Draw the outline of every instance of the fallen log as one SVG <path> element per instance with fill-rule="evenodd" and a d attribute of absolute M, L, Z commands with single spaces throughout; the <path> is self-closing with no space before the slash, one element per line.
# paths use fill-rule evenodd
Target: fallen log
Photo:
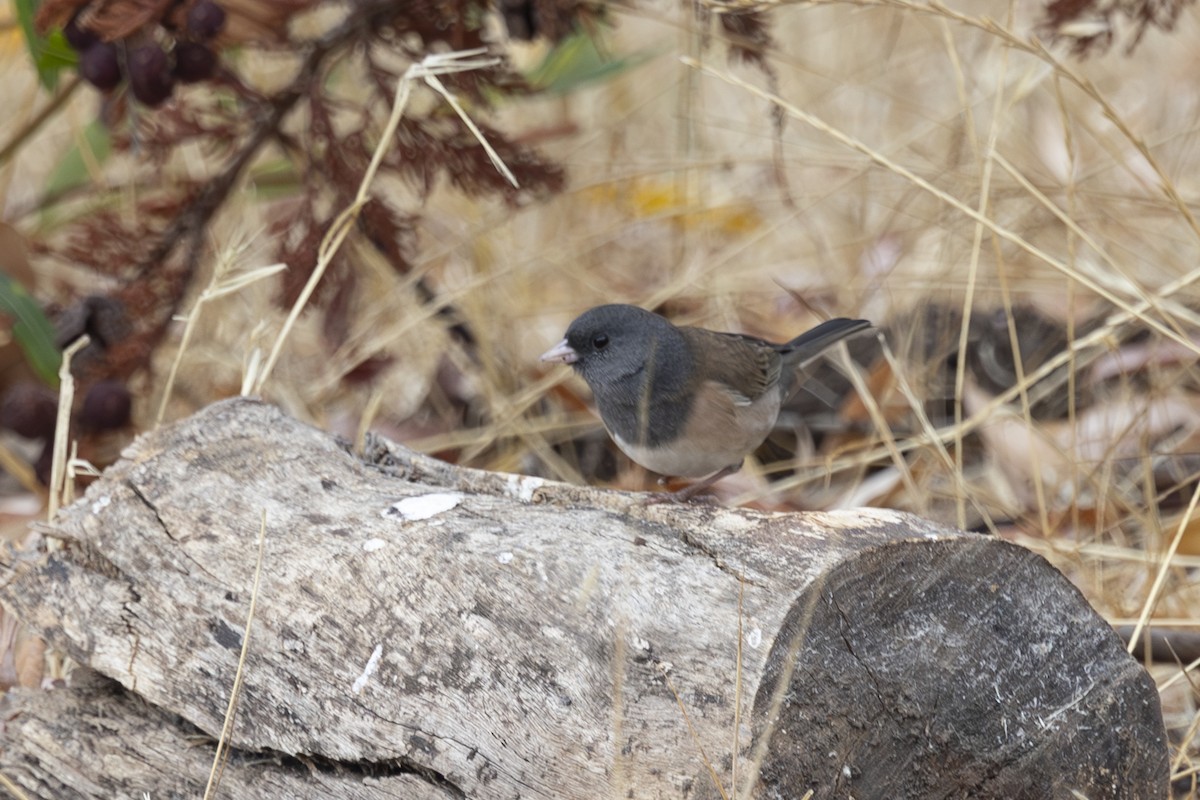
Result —
<path fill-rule="evenodd" d="M 0 563 L 0 601 L 93 676 L 66 690 L 10 693 L 0 772 L 32 797 L 201 796 L 239 665 L 264 518 L 264 556 L 221 791 L 237 797 L 580 798 L 846 797 L 1139 798 L 1166 797 L 1167 748 L 1155 685 L 1074 587 L 1039 556 L 1016 546 L 885 510 L 789 515 L 700 506 L 643 505 L 640 497 L 452 467 L 376 439 L 361 457 L 333 438 L 256 401 L 232 399 L 143 437 L 26 549 L 7 552 Z"/>

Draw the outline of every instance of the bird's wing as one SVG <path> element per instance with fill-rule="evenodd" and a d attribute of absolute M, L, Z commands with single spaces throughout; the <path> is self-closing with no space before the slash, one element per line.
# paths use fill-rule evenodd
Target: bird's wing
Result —
<path fill-rule="evenodd" d="M 710 331 L 698 328 L 679 328 L 690 348 L 698 373 L 725 386 L 737 405 L 746 405 L 760 397 L 779 382 L 782 362 L 781 356 L 771 344 L 755 337 Z"/>

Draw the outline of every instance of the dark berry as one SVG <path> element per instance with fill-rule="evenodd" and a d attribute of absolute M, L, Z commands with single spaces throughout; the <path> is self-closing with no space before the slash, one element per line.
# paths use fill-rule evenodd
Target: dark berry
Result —
<path fill-rule="evenodd" d="M 132 400 L 129 390 L 120 382 L 113 380 L 104 380 L 96 383 L 88 391 L 79 413 L 79 422 L 85 429 L 93 431 L 105 431 L 124 427 L 129 424 L 131 418 Z"/>
<path fill-rule="evenodd" d="M 210 39 L 218 34 L 224 25 L 226 18 L 226 12 L 216 3 L 211 0 L 198 0 L 187 13 L 187 31 L 193 36 L 202 40 Z"/>
<path fill-rule="evenodd" d="M 20 382 L 10 387 L 0 400 L 0 427 L 9 429 L 23 437 L 33 439 L 49 439 L 53 437 L 56 425 L 58 399 L 56 394 L 47 387 L 31 382 Z"/>
<path fill-rule="evenodd" d="M 53 440 L 47 440 L 44 445 L 39 456 L 33 466 L 36 477 L 43 486 L 49 486 L 51 482 L 51 476 L 53 460 Z"/>
<path fill-rule="evenodd" d="M 169 57 L 157 44 L 147 44 L 131 50 L 128 57 L 129 81 L 132 93 L 143 104 L 153 107 L 158 106 L 171 96 L 175 79 L 170 70 Z"/>
<path fill-rule="evenodd" d="M 121 81 L 121 73 L 116 46 L 111 43 L 97 41 L 81 53 L 79 60 L 79 74 L 88 82 L 101 91 L 109 91 L 116 87 Z"/>
<path fill-rule="evenodd" d="M 130 334 L 130 325 L 123 303 L 105 295 L 89 295 L 61 312 L 55 320 L 56 335 L 55 342 L 59 347 L 64 349 L 82 335 L 87 334 L 91 339 L 92 345 L 102 349 L 110 347 Z"/>
<path fill-rule="evenodd" d="M 205 80 L 211 77 L 215 71 L 217 60 L 215 53 L 206 45 L 196 42 L 178 41 L 174 50 L 174 72 L 181 82 L 190 83 Z"/>
<path fill-rule="evenodd" d="M 99 41 L 95 33 L 89 29 L 81 26 L 80 21 L 81 14 L 76 14 L 63 29 L 63 34 L 69 45 L 79 53 L 83 53 L 92 45 Z"/>
<path fill-rule="evenodd" d="M 498 5 L 509 35 L 513 39 L 528 41 L 535 37 L 538 29 L 537 22 L 537 10 L 534 3 L 527 0 L 500 0 Z"/>

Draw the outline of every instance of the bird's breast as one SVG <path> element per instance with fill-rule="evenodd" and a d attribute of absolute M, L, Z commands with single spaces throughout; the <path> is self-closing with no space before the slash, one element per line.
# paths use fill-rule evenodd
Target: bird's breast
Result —
<path fill-rule="evenodd" d="M 739 463 L 759 446 L 773 429 L 779 413 L 781 399 L 779 389 L 771 389 L 752 402 L 716 382 L 709 381 L 702 385 L 695 395 L 690 408 L 674 409 L 684 419 L 677 419 L 677 435 L 650 445 L 624 437 L 610 426 L 609 431 L 619 448 L 635 462 L 657 473 L 672 476 L 698 478 Z"/>

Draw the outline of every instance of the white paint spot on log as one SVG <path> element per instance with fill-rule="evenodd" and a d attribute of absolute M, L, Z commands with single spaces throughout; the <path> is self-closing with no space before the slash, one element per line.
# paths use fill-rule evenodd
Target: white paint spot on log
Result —
<path fill-rule="evenodd" d="M 369 679 L 377 669 L 383 650 L 382 645 L 378 644 L 374 649 L 363 671 L 360 675 L 354 682 L 352 686 L 352 693 L 356 695 L 360 694 Z"/>
<path fill-rule="evenodd" d="M 436 493 L 405 498 L 391 505 L 383 513 L 383 517 L 398 517 L 405 521 L 425 520 L 452 509 L 462 502 L 464 495 L 460 493 Z"/>
<path fill-rule="evenodd" d="M 92 514 L 99 514 L 101 510 L 111 504 L 111 496 L 107 495 L 102 495 L 94 501 L 91 507 Z"/>
<path fill-rule="evenodd" d="M 513 553 L 509 551 L 505 551 L 497 554 L 497 561 L 501 564 L 509 564 L 513 559 Z"/>
<path fill-rule="evenodd" d="M 507 491 L 509 495 L 522 502 L 528 503 L 532 502 L 535 491 L 544 485 L 546 480 L 530 476 L 516 475 L 510 475 L 507 482 Z"/>
<path fill-rule="evenodd" d="M 715 528 L 732 533 L 740 533 L 755 527 L 755 521 L 748 519 L 745 515 L 738 513 L 732 513 L 725 511 L 714 516 L 710 523 Z"/>
<path fill-rule="evenodd" d="M 379 538 L 372 538 L 363 543 L 363 548 L 365 552 L 373 552 L 382 548 L 386 545 L 386 541 Z"/>
<path fill-rule="evenodd" d="M 746 642 L 749 647 L 756 650 L 762 643 L 762 628 L 755 627 L 749 631 L 746 637 Z"/>

